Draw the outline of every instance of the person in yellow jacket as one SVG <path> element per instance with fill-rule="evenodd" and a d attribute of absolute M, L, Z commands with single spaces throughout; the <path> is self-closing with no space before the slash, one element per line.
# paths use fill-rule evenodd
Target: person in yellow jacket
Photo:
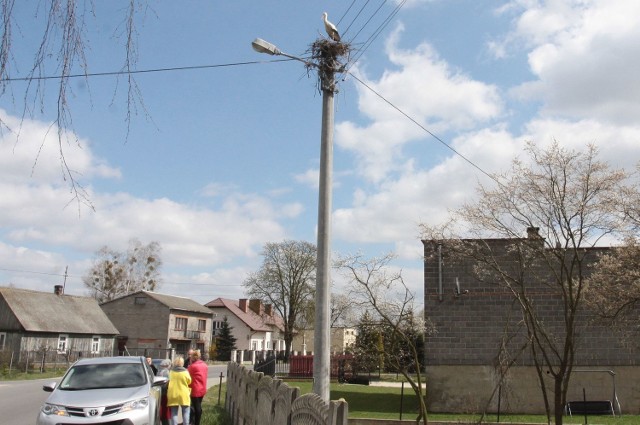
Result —
<path fill-rule="evenodd" d="M 184 366 L 184 358 L 178 357 L 173 361 L 173 366 L 169 373 L 169 381 L 167 393 L 167 405 L 170 409 L 171 413 L 171 425 L 179 425 L 178 418 L 180 409 L 182 411 L 183 425 L 189 424 L 190 408 L 190 390 L 191 379 L 190 374 Z"/>

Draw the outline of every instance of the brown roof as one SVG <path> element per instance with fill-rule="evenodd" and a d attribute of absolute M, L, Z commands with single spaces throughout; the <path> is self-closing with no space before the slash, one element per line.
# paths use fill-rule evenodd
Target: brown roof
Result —
<path fill-rule="evenodd" d="M 191 299 L 184 297 L 162 294 L 150 291 L 141 290 L 106 302 L 101 304 L 105 304 L 124 298 L 144 294 L 151 298 L 152 298 L 164 305 L 173 310 L 180 310 L 190 312 L 195 312 L 207 314 L 211 315 L 211 310 Z"/>
<path fill-rule="evenodd" d="M 273 326 L 283 331 L 283 321 L 281 317 L 275 313 L 271 316 L 263 314 L 259 314 L 248 308 L 246 313 L 239 306 L 239 302 L 240 301 L 222 298 L 217 298 L 204 305 L 210 309 L 221 308 L 225 308 L 245 323 L 251 330 L 269 332 L 273 330 Z"/>
<path fill-rule="evenodd" d="M 57 295 L 52 292 L 41 292 L 32 290 L 4 287 L 0 287 L 0 295 L 5 301 L 25 331 L 109 335 L 117 335 L 119 332 L 104 313 L 95 299 L 88 297 L 65 295 Z"/>

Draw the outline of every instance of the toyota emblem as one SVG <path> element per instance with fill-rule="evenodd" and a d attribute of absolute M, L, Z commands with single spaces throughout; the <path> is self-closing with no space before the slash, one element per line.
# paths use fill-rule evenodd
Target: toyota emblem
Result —
<path fill-rule="evenodd" d="M 99 413 L 100 412 L 96 409 L 91 409 L 91 411 L 90 409 L 88 413 L 89 415 L 90 416 L 97 416 Z"/>

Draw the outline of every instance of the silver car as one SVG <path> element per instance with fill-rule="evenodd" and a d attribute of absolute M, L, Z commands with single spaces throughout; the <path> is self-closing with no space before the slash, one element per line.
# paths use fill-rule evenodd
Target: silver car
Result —
<path fill-rule="evenodd" d="M 37 419 L 37 425 L 103 424 L 152 425 L 160 424 L 161 387 L 167 383 L 167 378 L 155 377 L 144 357 L 105 357 L 101 358 L 87 358 L 77 361 L 65 374 L 58 385 L 54 382 L 43 386 L 43 390 L 52 393 L 42 407 Z"/>

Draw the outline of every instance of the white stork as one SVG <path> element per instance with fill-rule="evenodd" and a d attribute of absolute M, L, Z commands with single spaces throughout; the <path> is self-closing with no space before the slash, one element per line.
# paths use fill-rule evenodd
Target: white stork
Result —
<path fill-rule="evenodd" d="M 331 39 L 337 42 L 340 42 L 340 36 L 336 27 L 336 26 L 327 19 L 328 15 L 325 11 L 323 14 L 323 18 L 325 29 L 327 33 Z"/>

